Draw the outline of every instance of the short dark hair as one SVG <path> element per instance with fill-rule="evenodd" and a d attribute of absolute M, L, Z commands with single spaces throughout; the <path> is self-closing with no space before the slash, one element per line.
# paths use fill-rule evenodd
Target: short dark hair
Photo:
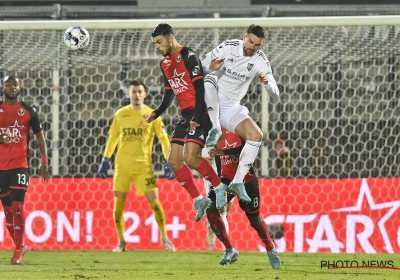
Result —
<path fill-rule="evenodd" d="M 160 23 L 152 32 L 152 37 L 154 37 L 162 35 L 162 36 L 173 35 L 173 31 L 172 27 L 169 24 L 165 23 Z"/>
<path fill-rule="evenodd" d="M 146 92 L 147 92 L 147 88 L 143 81 L 141 80 L 133 80 L 129 83 L 129 87 L 136 86 L 143 86 L 143 87 L 145 91 Z"/>
<path fill-rule="evenodd" d="M 259 38 L 265 39 L 265 34 L 264 30 L 261 26 L 253 24 L 249 26 L 246 32 L 248 34 L 252 33 L 253 34 L 257 36 Z"/>

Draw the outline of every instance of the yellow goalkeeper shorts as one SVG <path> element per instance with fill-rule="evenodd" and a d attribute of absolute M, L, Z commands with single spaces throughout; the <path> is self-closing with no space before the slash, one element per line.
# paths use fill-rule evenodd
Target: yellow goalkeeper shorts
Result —
<path fill-rule="evenodd" d="M 119 172 L 115 172 L 113 180 L 113 190 L 125 193 L 129 193 L 130 189 L 131 183 L 133 183 L 137 196 L 144 196 L 146 193 L 157 190 L 157 187 L 154 172 L 152 168 L 147 168 L 143 170 L 138 174 L 130 174 Z"/>

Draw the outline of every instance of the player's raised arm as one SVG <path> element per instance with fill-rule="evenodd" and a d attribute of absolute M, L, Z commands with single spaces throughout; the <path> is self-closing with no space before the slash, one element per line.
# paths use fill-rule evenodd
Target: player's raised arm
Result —
<path fill-rule="evenodd" d="M 279 97 L 280 93 L 279 89 L 272 73 L 272 69 L 271 68 L 270 63 L 267 59 L 264 53 L 260 54 L 263 58 L 263 59 L 260 66 L 260 70 L 258 76 L 258 81 L 262 83 L 263 83 L 264 87 L 269 94 L 276 97 Z"/>

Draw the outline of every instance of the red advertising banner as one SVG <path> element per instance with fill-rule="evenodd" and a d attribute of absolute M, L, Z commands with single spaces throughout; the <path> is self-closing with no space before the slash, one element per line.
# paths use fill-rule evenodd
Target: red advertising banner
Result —
<path fill-rule="evenodd" d="M 267 224 L 281 224 L 284 230 L 284 236 L 276 241 L 278 251 L 287 252 L 400 253 L 400 178 L 374 178 L 372 179 L 260 179 L 261 207 L 261 215 Z M 111 250 L 118 242 L 113 220 L 113 202 L 112 179 L 53 178 L 49 184 L 35 177 L 30 183 L 25 205 L 26 215 L 26 230 L 25 243 L 33 250 Z M 192 200 L 176 181 L 158 179 L 160 200 L 165 210 L 168 234 L 178 250 L 207 250 L 205 217 L 200 223 L 194 222 L 195 213 Z M 125 236 L 129 249 L 139 249 L 162 250 L 157 224 L 144 196 L 139 198 L 132 192 L 128 195 L 125 211 L 126 228 Z M 262 244 L 253 228 L 251 228 L 245 215 L 235 201 L 228 218 L 231 238 L 235 247 L 242 251 L 264 251 Z M 12 249 L 12 241 L 7 231 L 3 213 L 0 217 L 0 249 Z M 202 178 L 195 181 L 203 188 Z M 217 243 L 217 249 L 222 247 Z"/>

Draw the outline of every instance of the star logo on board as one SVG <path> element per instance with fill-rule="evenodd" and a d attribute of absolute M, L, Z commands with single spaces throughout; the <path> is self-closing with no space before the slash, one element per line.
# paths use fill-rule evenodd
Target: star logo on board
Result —
<path fill-rule="evenodd" d="M 385 244 L 383 248 L 389 253 L 395 253 L 392 244 L 391 239 L 388 234 L 385 224 L 400 208 L 400 200 L 379 203 L 375 203 L 373 196 L 372 196 L 370 188 L 366 179 L 364 177 L 361 182 L 361 186 L 355 206 L 346 207 L 333 210 L 333 212 L 356 212 L 361 213 L 364 209 L 371 210 L 385 210 L 386 212 L 379 220 L 377 223 L 381 236 Z M 400 233 L 400 226 L 397 232 Z M 369 248 L 372 249 L 374 252 L 374 248 Z M 367 243 L 365 246 L 369 246 Z"/>

